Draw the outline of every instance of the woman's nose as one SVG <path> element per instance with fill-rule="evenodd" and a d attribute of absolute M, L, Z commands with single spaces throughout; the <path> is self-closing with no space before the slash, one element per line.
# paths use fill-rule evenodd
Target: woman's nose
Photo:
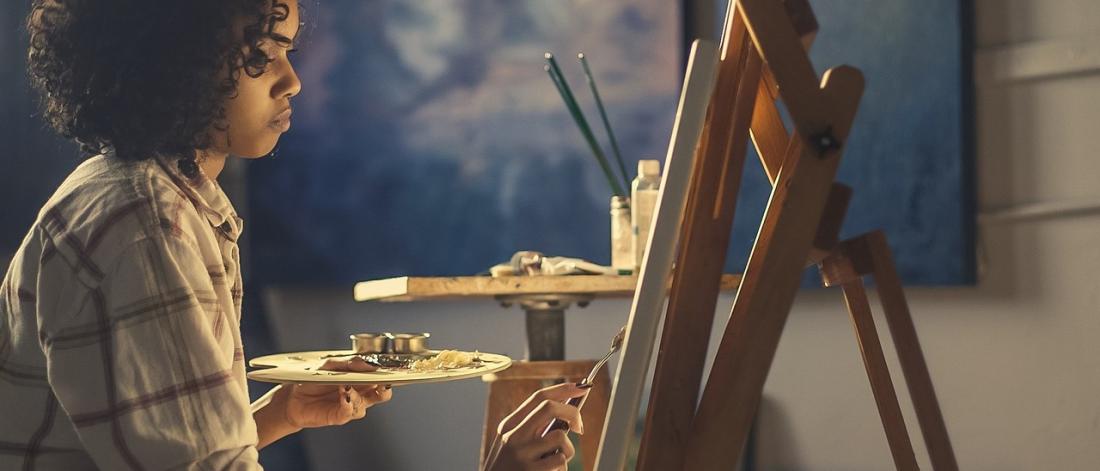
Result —
<path fill-rule="evenodd" d="M 301 90 L 301 83 L 299 78 L 289 60 L 283 58 L 278 71 L 280 78 L 273 87 L 272 94 L 273 98 L 290 98 L 296 96 Z"/>

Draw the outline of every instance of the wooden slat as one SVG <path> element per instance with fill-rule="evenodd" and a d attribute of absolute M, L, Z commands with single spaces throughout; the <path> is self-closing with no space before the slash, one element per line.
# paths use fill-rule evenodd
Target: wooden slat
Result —
<path fill-rule="evenodd" d="M 896 469 L 906 471 L 916 471 L 918 467 L 912 445 L 906 428 L 900 407 L 875 326 L 862 279 L 854 275 L 847 281 L 841 285 L 856 335 L 873 394 L 886 435 Z M 841 257 L 830 259 L 829 264 L 840 265 L 839 271 L 855 274 L 849 261 Z"/>
<path fill-rule="evenodd" d="M 873 274 L 882 305 L 906 381 L 926 446 L 928 450 L 933 468 L 938 471 L 957 471 L 958 467 L 940 407 L 938 403 L 930 375 L 904 294 L 885 234 L 880 231 L 875 231 L 863 237 L 867 244 L 867 252 L 873 264 Z"/>
<path fill-rule="evenodd" d="M 799 36 L 804 47 L 805 51 L 809 52 L 819 30 L 819 26 L 810 4 L 808 0 L 784 0 L 783 4 L 787 13 L 796 32 Z M 763 76 L 764 85 L 770 96 L 773 100 L 778 98 L 778 86 L 769 69 L 765 69 Z"/>
<path fill-rule="evenodd" d="M 822 155 L 808 150 L 805 142 L 801 154 L 788 154 L 770 200 L 744 276 L 689 436 L 684 470 L 726 469 L 739 458 L 788 314 L 839 162 L 839 151 Z M 821 110 L 804 110 L 806 115 L 827 117 L 821 125 L 831 125 L 837 139 L 846 139 L 863 89 L 862 76 L 858 70 L 841 66 L 826 73 L 822 91 L 815 90 L 798 103 Z M 786 75 L 805 70 L 773 69 L 780 84 L 788 83 Z M 751 31 L 753 18 L 747 9 Z"/>
<path fill-rule="evenodd" d="M 808 265 L 816 264 L 825 259 L 838 244 L 839 235 L 843 224 L 852 194 L 852 188 L 843 184 L 834 182 L 830 188 L 825 207 L 811 248 L 810 259 Z"/>
<path fill-rule="evenodd" d="M 723 232 L 729 232 L 728 228 L 733 220 L 746 156 L 750 139 L 749 131 L 755 106 L 762 65 L 762 61 L 754 49 L 746 48 L 742 62 L 741 77 L 737 85 L 737 95 L 731 111 L 733 118 L 725 151 L 719 155 L 724 157 L 719 175 L 720 179 L 716 194 L 710 195 L 714 199 L 712 216 L 714 224 L 720 227 Z"/>
<path fill-rule="evenodd" d="M 834 263 L 830 263 L 832 258 L 842 258 L 846 256 L 838 249 L 826 257 L 819 265 L 819 270 L 823 283 L 824 287 L 837 287 L 863 275 L 855 271 L 837 270 L 838 265 Z"/>
<path fill-rule="evenodd" d="M 831 108 L 821 106 L 815 72 L 798 35 L 782 4 L 773 0 L 739 0 L 736 6 L 743 12 L 750 36 L 773 75 L 784 103 L 798 133 L 808 138 L 824 131 L 828 127 Z"/>
<path fill-rule="evenodd" d="M 751 128 L 751 136 L 761 162 L 763 169 L 771 184 L 774 184 L 778 176 L 786 149 L 791 143 L 791 137 L 782 121 L 773 96 L 768 89 L 768 85 L 762 80 L 759 85 L 758 95 L 755 104 Z"/>
<path fill-rule="evenodd" d="M 774 77 L 769 68 L 765 67 L 762 74 L 762 78 L 753 116 L 751 135 L 764 171 L 773 185 L 778 175 L 786 149 L 791 141 L 791 137 L 784 124 L 778 109 L 779 89 Z M 796 32 L 799 36 L 805 52 L 809 52 L 814 41 L 819 27 L 808 0 L 784 0 L 785 10 Z"/>
<path fill-rule="evenodd" d="M 420 300 L 433 300 L 537 294 L 589 294 L 604 297 L 628 297 L 633 295 L 639 278 L 634 276 L 578 275 L 574 276 L 514 276 L 494 277 L 480 276 L 458 277 L 402 277 L 360 282 L 354 287 L 354 300 L 361 301 L 402 302 Z M 721 290 L 735 290 L 741 276 L 732 274 L 724 274 L 721 280 Z"/>
<path fill-rule="evenodd" d="M 781 169 L 783 157 L 787 147 L 801 145 L 800 141 L 794 140 L 788 135 L 777 110 L 775 101 L 770 98 L 765 84 L 761 82 L 756 101 L 751 134 L 765 173 L 773 186 Z M 828 256 L 838 241 L 839 234 L 852 194 L 852 188 L 839 183 L 835 183 L 830 191 L 821 224 L 818 228 L 809 259 L 808 265 L 816 264 Z M 800 149 L 793 152 L 801 152 Z"/>
<path fill-rule="evenodd" d="M 835 265 L 827 263 L 820 264 L 823 283 L 828 287 L 839 286 L 855 277 L 860 277 L 871 274 L 874 268 L 867 247 L 866 236 L 859 236 L 840 242 L 826 258 L 841 257 L 850 261 L 854 269 L 851 273 L 844 271 L 836 271 L 832 269 Z"/>
<path fill-rule="evenodd" d="M 803 45 L 804 51 L 809 51 L 819 29 L 819 24 L 808 0 L 783 0 L 784 9 Z"/>
<path fill-rule="evenodd" d="M 717 299 L 716 284 L 724 266 L 737 195 L 748 144 L 748 131 L 759 82 L 761 60 L 749 43 L 743 22 L 738 15 L 732 15 L 727 30 L 729 42 L 725 59 L 721 62 L 706 124 L 697 149 L 690 193 L 683 217 L 677 260 L 656 363 L 645 429 L 639 450 L 638 470 L 676 469 L 683 454 L 684 442 L 693 417 L 708 344 L 697 340 L 709 338 Z"/>

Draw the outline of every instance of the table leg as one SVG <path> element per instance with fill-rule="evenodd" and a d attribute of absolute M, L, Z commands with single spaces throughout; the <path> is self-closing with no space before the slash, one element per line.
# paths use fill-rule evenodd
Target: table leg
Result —
<path fill-rule="evenodd" d="M 524 305 L 526 321 L 527 347 L 527 361 L 547 361 L 564 360 L 564 315 L 565 309 L 531 309 Z"/>
<path fill-rule="evenodd" d="M 498 296 L 497 299 L 504 308 L 518 303 L 525 312 L 527 343 L 526 360 L 531 361 L 562 361 L 565 356 L 564 312 L 574 304 L 585 308 L 594 296 L 589 294 L 535 294 L 533 295 L 518 295 Z"/>

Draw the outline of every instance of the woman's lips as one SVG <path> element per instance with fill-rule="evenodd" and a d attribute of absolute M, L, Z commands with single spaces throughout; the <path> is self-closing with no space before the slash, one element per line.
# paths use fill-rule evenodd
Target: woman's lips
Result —
<path fill-rule="evenodd" d="M 269 127 L 273 128 L 281 132 L 285 132 L 289 130 L 290 126 L 290 118 L 293 111 L 289 108 L 278 114 L 269 124 Z"/>

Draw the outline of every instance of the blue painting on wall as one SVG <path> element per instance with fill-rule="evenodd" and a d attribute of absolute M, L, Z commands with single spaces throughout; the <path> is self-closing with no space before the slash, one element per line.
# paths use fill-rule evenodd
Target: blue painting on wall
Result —
<path fill-rule="evenodd" d="M 679 5 L 664 0 L 546 1 L 325 0 L 306 12 L 308 28 L 300 53 L 293 58 L 304 89 L 294 101 L 293 129 L 282 138 L 274 158 L 249 163 L 249 224 L 254 276 L 265 282 L 346 282 L 395 275 L 456 275 L 480 273 L 521 249 L 609 262 L 609 196 L 608 186 L 544 69 L 543 53 L 552 50 L 590 118 L 597 117 L 576 53 L 586 53 L 628 167 L 641 158 L 663 158 L 679 92 L 682 35 Z"/>
<path fill-rule="evenodd" d="M 294 127 L 282 140 L 273 158 L 248 163 L 248 213 L 253 279 L 263 283 L 342 283 L 399 275 L 464 275 L 482 272 L 521 249 L 609 262 L 608 187 L 543 68 L 542 52 L 555 51 L 588 116 L 597 116 L 575 54 L 583 51 L 589 59 L 629 169 L 640 158 L 664 159 L 681 82 L 683 41 L 679 3 L 661 0 L 454 2 L 328 0 L 308 9 L 305 41 L 295 61 L 304 89 L 295 102 Z M 959 284 L 973 281 L 970 188 L 962 16 L 957 3 L 944 0 L 811 0 L 821 26 L 811 57 L 819 68 L 846 63 L 861 68 L 867 76 L 867 90 L 838 178 L 856 189 L 843 235 L 885 228 L 904 279 L 908 284 Z M 727 264 L 729 272 L 742 271 L 769 189 L 757 162 L 750 157 Z M 597 137 L 608 147 L 604 134 L 597 129 Z"/>

